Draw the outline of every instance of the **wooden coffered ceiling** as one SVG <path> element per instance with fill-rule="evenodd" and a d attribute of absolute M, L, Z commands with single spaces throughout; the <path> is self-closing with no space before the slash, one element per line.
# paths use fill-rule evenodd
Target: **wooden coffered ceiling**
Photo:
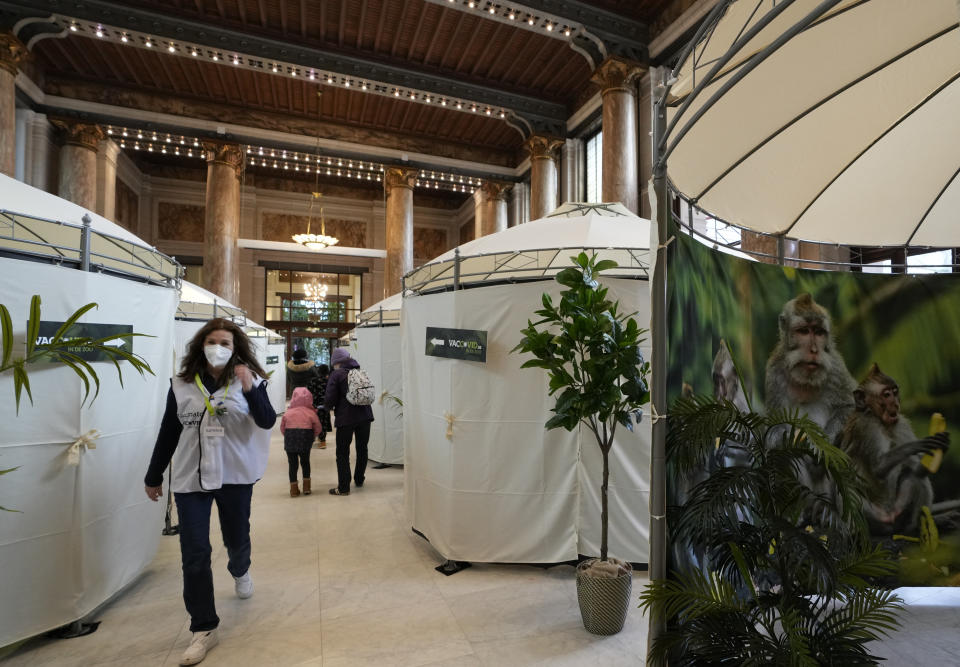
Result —
<path fill-rule="evenodd" d="M 643 60 L 652 27 L 695 3 L 691 0 L 531 0 L 518 7 L 503 2 L 447 0 L 145 0 L 126 2 L 110 0 L 0 0 L 0 20 L 27 42 L 33 57 L 28 72 L 46 94 L 45 112 L 79 115 L 103 122 L 124 123 L 125 109 L 170 114 L 152 127 L 169 131 L 183 131 L 172 118 L 189 118 L 286 133 L 314 141 L 318 137 L 352 144 L 357 157 L 363 157 L 364 148 L 390 149 L 511 169 L 522 161 L 524 136 L 539 131 L 562 133 L 565 120 L 595 92 L 589 55 L 546 32 L 543 21 L 583 28 L 615 51 L 622 48 Z M 515 9 L 519 19 L 536 17 L 540 31 L 504 19 Z"/>

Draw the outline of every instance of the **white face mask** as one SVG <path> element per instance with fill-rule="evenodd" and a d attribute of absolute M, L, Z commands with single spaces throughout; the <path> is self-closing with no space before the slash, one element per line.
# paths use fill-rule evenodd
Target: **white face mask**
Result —
<path fill-rule="evenodd" d="M 212 367 L 217 368 L 224 367 L 233 355 L 233 350 L 220 345 L 204 345 L 204 353 L 208 362 Z"/>

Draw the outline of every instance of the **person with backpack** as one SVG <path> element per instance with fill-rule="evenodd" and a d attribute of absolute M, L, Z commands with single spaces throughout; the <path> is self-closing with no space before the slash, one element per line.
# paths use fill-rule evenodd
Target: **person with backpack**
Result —
<path fill-rule="evenodd" d="M 371 405 L 375 395 L 375 390 L 367 375 L 346 348 L 336 348 L 330 358 L 334 369 L 329 378 L 324 397 L 324 410 L 334 410 L 334 421 L 336 445 L 336 459 L 339 485 L 329 490 L 330 495 L 349 495 L 351 478 L 350 463 L 350 444 L 355 436 L 356 452 L 356 462 L 353 474 L 353 482 L 358 489 L 363 486 L 367 461 L 367 449 L 373 417 Z"/>

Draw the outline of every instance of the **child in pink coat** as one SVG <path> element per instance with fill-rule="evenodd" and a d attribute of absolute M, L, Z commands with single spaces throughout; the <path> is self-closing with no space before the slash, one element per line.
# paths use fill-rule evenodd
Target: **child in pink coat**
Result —
<path fill-rule="evenodd" d="M 314 439 L 322 430 L 321 424 L 313 407 L 313 399 L 311 393 L 304 387 L 296 387 L 293 392 L 290 403 L 281 421 L 280 429 L 284 436 L 284 449 L 287 454 L 289 467 L 290 497 L 296 497 L 300 495 L 298 484 L 298 462 L 303 474 L 303 495 L 311 495 L 310 466 L 309 456 Z"/>

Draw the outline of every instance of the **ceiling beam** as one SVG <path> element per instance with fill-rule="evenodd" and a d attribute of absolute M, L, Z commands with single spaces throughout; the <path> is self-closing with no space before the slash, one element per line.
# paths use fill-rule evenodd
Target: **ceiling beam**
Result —
<path fill-rule="evenodd" d="M 597 68 L 606 57 L 616 55 L 643 62 L 648 60 L 649 27 L 643 23 L 578 0 L 523 0 L 522 4 L 502 4 L 488 0 L 425 0 L 430 3 L 488 20 L 506 24 L 552 38 L 568 42 L 573 50 L 585 57 L 593 68 Z"/>
<path fill-rule="evenodd" d="M 175 18 L 154 10 L 125 6 L 113 0 L 86 0 L 70 4 L 71 19 L 103 24 L 134 32 L 147 31 L 157 39 L 182 44 L 187 43 L 221 51 L 227 49 L 247 55 L 251 60 L 280 61 L 306 69 L 316 68 L 350 77 L 426 93 L 433 97 L 457 98 L 493 108 L 506 110 L 508 116 L 520 116 L 535 130 L 563 135 L 567 112 L 565 105 L 491 86 L 488 81 L 482 84 L 465 81 L 453 73 L 445 75 L 388 64 L 356 56 L 330 52 L 316 47 L 293 44 L 282 38 L 240 31 L 202 20 Z M 63 21 L 60 0 L 0 0 L 0 10 L 25 17 L 54 17 L 54 21 Z M 391 94 L 372 86 L 367 92 L 377 94 Z M 261 19 L 266 22 L 265 9 L 261 0 Z"/>

